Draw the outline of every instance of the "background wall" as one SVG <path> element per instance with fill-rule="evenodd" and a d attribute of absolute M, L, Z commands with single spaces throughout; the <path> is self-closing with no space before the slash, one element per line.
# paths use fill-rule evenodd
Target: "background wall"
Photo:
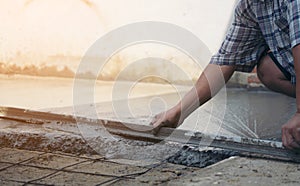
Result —
<path fill-rule="evenodd" d="M 235 0 L 160 0 L 111 0 L 109 1 L 103 0 L 10 0 L 0 0 L 0 73 L 12 74 L 17 73 L 35 75 L 41 75 L 64 76 L 69 77 L 73 76 L 82 57 L 90 46 L 100 37 L 111 30 L 130 23 L 147 20 L 169 22 L 187 29 L 199 37 L 208 47 L 211 53 L 215 53 L 218 49 L 221 43 L 227 28 L 235 2 Z M 142 47 L 128 49 L 117 54 L 107 66 L 106 75 L 102 78 L 111 79 L 128 64 L 137 59 L 153 55 L 165 58 L 179 64 L 195 77 L 199 75 L 199 69 L 184 64 L 189 59 L 178 51 L 167 47 L 160 47 L 147 45 Z"/>

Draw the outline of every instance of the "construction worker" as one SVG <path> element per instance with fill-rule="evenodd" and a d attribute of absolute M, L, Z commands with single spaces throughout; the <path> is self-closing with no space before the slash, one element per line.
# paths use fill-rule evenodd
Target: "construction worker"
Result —
<path fill-rule="evenodd" d="M 251 72 L 257 65 L 257 74 L 262 83 L 271 90 L 277 92 L 296 98 L 297 106 L 297 111 L 292 118 L 283 125 L 282 130 L 282 141 L 284 146 L 289 149 L 300 149 L 300 44 L 300 0 L 240 0 L 235 10 L 234 19 L 224 41 L 221 46 L 217 54 L 212 57 L 210 63 L 205 69 L 195 84 L 195 88 L 188 92 L 180 102 L 168 111 L 158 114 L 151 123 L 154 127 L 153 131 L 155 135 L 159 131 L 161 127 L 170 127 L 175 128 L 182 124 L 185 118 L 189 116 L 196 109 L 208 101 L 224 86 L 224 82 L 228 81 L 235 71 Z"/>

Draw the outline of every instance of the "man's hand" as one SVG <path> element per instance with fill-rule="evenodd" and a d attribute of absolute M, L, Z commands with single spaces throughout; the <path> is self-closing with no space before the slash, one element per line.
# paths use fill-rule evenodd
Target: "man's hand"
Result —
<path fill-rule="evenodd" d="M 159 130 L 163 127 L 168 127 L 175 128 L 182 124 L 185 118 L 186 118 L 195 110 L 200 106 L 205 103 L 221 89 L 230 78 L 235 70 L 236 66 L 221 66 L 210 64 L 204 69 L 204 72 L 200 76 L 194 87 L 191 89 L 177 105 L 171 109 L 156 116 L 151 124 L 154 125 L 153 134 L 157 134 Z"/>
<path fill-rule="evenodd" d="M 300 134 L 299 130 L 300 126 L 300 45 L 296 45 L 292 50 L 294 61 L 294 65 L 296 73 L 296 94 L 297 112 L 290 121 L 287 122 L 282 128 L 282 141 L 284 146 L 289 149 L 298 150 L 300 149 Z"/>
<path fill-rule="evenodd" d="M 175 107 L 173 107 L 173 108 L 165 112 L 159 113 L 161 114 L 156 115 L 151 123 L 154 127 L 152 130 L 153 134 L 156 135 L 162 127 L 166 127 L 175 128 L 184 122 L 183 121 L 181 118 L 181 112 L 179 108 Z"/>
<path fill-rule="evenodd" d="M 300 148 L 300 113 L 296 113 L 291 120 L 288 121 L 282 128 L 282 139 L 283 145 L 287 148 L 291 150 L 299 150 Z"/>

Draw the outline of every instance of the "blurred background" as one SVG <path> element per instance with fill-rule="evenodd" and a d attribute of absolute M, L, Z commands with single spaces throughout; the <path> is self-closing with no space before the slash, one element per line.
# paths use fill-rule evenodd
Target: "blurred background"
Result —
<path fill-rule="evenodd" d="M 145 21 L 158 21 L 172 23 L 188 30 L 200 38 L 208 48 L 210 53 L 214 53 L 218 50 L 228 26 L 234 6 L 236 0 L 181 0 L 177 1 L 171 0 L 154 1 L 144 0 L 111 0 L 109 1 L 101 0 L 0 0 L 0 74 L 18 74 L 40 76 L 73 77 L 80 61 L 90 46 L 98 39 L 105 34 L 112 30 L 130 23 Z M 201 72 L 192 65 L 186 65 L 190 59 L 179 51 L 173 48 L 168 47 L 145 44 L 146 46 L 130 47 L 114 55 L 101 76 L 101 80 L 113 80 L 115 77 L 127 64 L 142 58 L 155 56 L 163 58 L 179 64 L 189 72 L 195 80 Z"/>
<path fill-rule="evenodd" d="M 175 105 L 191 87 L 193 82 L 198 78 L 203 68 L 209 61 L 212 54 L 216 53 L 231 22 L 233 10 L 237 1 L 231 0 L 120 0 L 0 0 L 0 105 L 42 110 L 68 114 L 73 114 L 74 97 L 74 76 L 83 57 L 95 57 L 86 56 L 86 52 L 98 39 L 113 30 L 131 23 L 146 21 L 155 21 L 171 23 L 192 32 L 204 43 L 203 48 L 196 49 L 203 58 L 200 62 L 204 66 L 198 66 L 184 53 L 176 48 L 161 44 L 153 43 L 141 43 L 127 47 L 115 53 L 105 66 L 101 74 L 91 74 L 99 77 L 96 83 L 86 80 L 82 83 L 82 104 L 91 104 L 83 99 L 93 94 L 92 102 L 97 104 L 97 111 L 100 118 L 119 118 L 118 114 L 123 114 L 122 119 L 126 118 L 133 119 L 133 122 L 149 124 L 149 120 L 144 120 Z M 279 94 L 263 91 L 248 91 L 250 87 L 255 89 L 262 86 L 257 78 L 256 73 L 237 75 L 231 78 L 246 89 L 231 89 L 223 92 L 219 98 L 214 99 L 189 117 L 182 126 L 184 128 L 209 132 L 219 131 L 222 125 L 226 134 L 253 137 L 280 137 L 281 125 L 289 119 L 295 110 L 295 100 Z M 163 59 L 176 65 L 186 74 L 182 76 L 163 64 L 151 63 L 136 65 L 129 65 L 137 61 L 152 57 Z M 167 81 L 153 78 L 142 82 L 135 82 L 141 76 L 141 72 L 147 72 L 154 75 L 163 74 L 167 76 Z M 84 106 L 82 110 L 84 116 L 90 116 Z M 114 110 L 113 101 L 122 110 Z M 122 78 L 115 81 L 122 71 Z M 130 105 L 126 112 L 122 109 Z M 132 100 L 127 104 L 127 99 Z M 124 102 L 118 102 L 121 98 Z M 217 118 L 214 123 L 213 117 Z"/>

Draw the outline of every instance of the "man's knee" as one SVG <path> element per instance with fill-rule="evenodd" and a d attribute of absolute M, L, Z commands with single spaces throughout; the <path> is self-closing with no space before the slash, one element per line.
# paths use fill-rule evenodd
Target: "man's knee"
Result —
<path fill-rule="evenodd" d="M 272 60 L 268 55 L 264 56 L 258 64 L 257 70 L 257 74 L 261 82 L 268 88 L 276 92 L 282 93 L 289 96 L 294 97 L 295 97 L 296 89 L 295 91 L 295 86 L 291 84 L 291 83 L 286 77 L 276 64 Z"/>
<path fill-rule="evenodd" d="M 269 56 L 264 56 L 259 63 L 257 67 L 257 75 L 260 80 L 265 86 L 269 87 L 273 85 L 278 81 L 279 77 L 277 77 L 278 73 L 277 69 L 273 69 L 277 67 L 273 67 L 276 66 L 272 60 Z"/>
<path fill-rule="evenodd" d="M 257 75 L 259 79 L 263 84 L 267 86 L 267 87 L 272 85 L 274 82 L 275 81 L 276 81 L 269 72 L 263 69 L 259 68 L 257 70 Z"/>

